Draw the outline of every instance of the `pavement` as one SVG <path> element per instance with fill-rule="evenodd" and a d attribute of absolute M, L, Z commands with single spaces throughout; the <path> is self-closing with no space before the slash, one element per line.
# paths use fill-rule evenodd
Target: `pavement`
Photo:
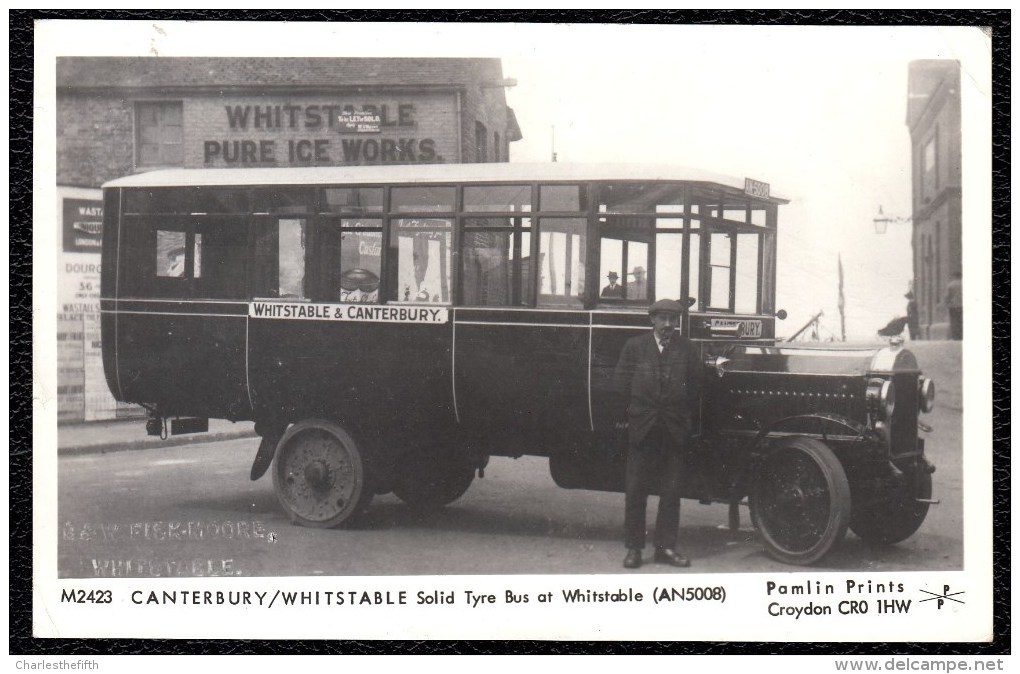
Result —
<path fill-rule="evenodd" d="M 98 453 L 165 447 L 244 438 L 253 438 L 253 450 L 257 445 L 253 422 L 232 422 L 224 420 L 209 419 L 209 432 L 178 435 L 168 435 L 166 439 L 146 435 L 145 418 L 126 420 L 95 421 L 57 425 L 58 454 L 63 455 Z"/>

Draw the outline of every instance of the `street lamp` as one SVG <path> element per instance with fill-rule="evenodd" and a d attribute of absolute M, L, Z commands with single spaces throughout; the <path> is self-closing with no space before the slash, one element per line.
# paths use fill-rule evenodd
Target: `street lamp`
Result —
<path fill-rule="evenodd" d="M 880 204 L 877 215 L 873 219 L 876 233 L 883 236 L 886 232 L 889 223 L 904 223 L 912 221 L 910 217 L 903 217 L 895 216 L 889 217 L 884 215 L 882 207 Z"/>

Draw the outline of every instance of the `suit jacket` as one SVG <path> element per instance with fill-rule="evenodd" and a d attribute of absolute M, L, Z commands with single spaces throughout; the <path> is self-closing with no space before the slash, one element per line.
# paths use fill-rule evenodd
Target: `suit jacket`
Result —
<path fill-rule="evenodd" d="M 663 425 L 676 449 L 682 449 L 694 428 L 693 422 L 700 397 L 700 363 L 696 357 L 696 350 L 690 340 L 674 332 L 669 344 L 660 355 L 653 331 L 626 341 L 614 373 L 613 386 L 627 403 L 626 415 L 629 429 L 628 438 L 630 448 L 636 448 L 658 422 Z"/>

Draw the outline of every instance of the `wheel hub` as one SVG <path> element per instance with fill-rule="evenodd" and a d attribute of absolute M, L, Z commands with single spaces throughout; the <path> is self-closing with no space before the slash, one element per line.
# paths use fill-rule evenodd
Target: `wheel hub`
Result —
<path fill-rule="evenodd" d="M 329 467 L 323 460 L 315 460 L 308 463 L 304 469 L 304 478 L 308 485 L 315 489 L 323 489 L 329 486 L 331 472 Z"/>

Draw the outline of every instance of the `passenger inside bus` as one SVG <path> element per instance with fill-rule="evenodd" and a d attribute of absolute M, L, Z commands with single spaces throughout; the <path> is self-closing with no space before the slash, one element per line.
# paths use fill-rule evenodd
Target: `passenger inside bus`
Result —
<path fill-rule="evenodd" d="M 635 279 L 627 285 L 626 291 L 627 299 L 646 299 L 647 295 L 647 284 L 644 267 L 640 266 L 635 266 L 631 274 Z"/>
<path fill-rule="evenodd" d="M 622 299 L 624 297 L 623 288 L 617 283 L 619 276 L 615 271 L 610 271 L 607 276 L 610 283 L 601 290 L 601 298 L 618 298 Z"/>

